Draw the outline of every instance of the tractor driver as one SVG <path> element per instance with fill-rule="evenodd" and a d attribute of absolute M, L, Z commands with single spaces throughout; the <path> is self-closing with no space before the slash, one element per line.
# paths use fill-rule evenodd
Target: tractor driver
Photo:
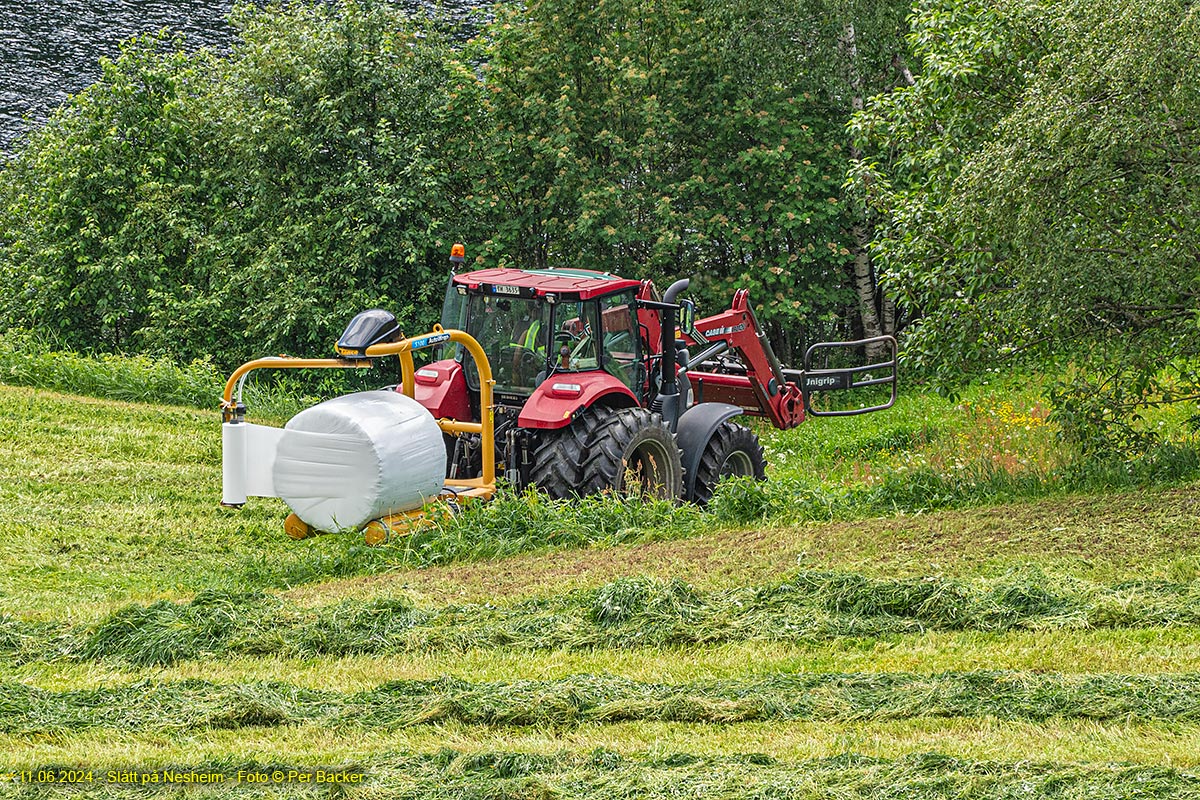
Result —
<path fill-rule="evenodd" d="M 545 354 L 545 344 L 538 339 L 541 331 L 541 320 L 532 314 L 531 307 L 527 306 L 516 320 L 514 325 L 512 346 L 541 354 Z"/>
<path fill-rule="evenodd" d="M 523 385 L 532 380 L 534 375 L 543 368 L 546 350 L 545 343 L 541 337 L 542 322 L 537 313 L 537 307 L 531 303 L 521 303 L 521 310 L 515 317 L 511 345 L 513 351 L 512 362 L 512 372 L 514 383 Z"/>

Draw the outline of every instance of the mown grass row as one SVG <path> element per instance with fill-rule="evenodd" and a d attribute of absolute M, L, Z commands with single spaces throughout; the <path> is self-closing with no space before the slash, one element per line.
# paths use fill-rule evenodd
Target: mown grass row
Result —
<path fill-rule="evenodd" d="M 683 754 L 660 757 L 627 757 L 607 749 L 543 756 L 520 752 L 462 752 L 446 749 L 430 754 L 381 756 L 366 763 L 327 765 L 325 769 L 363 775 L 362 789 L 370 797 L 393 798 L 524 800 L 535 798 L 618 800 L 695 797 L 722 800 L 804 797 L 939 799 L 968 797 L 980 800 L 1028 798 L 1123 800 L 1130 798 L 1200 798 L 1200 777 L 1169 767 L 973 761 L 932 754 L 886 759 L 850 755 L 789 763 L 758 754 L 706 758 Z M 288 764 L 230 760 L 190 764 L 163 765 L 162 772 L 224 775 L 227 781 L 210 787 L 190 786 L 187 796 L 290 797 L 330 796 L 331 787 L 310 782 L 236 783 L 239 772 L 267 776 L 311 769 Z M 181 793 L 183 787 L 106 783 L 106 770 L 96 769 L 94 783 L 71 787 L 82 796 L 143 797 L 165 792 Z M 28 785 L 14 787 L 13 797 L 61 796 L 62 787 Z"/>
<path fill-rule="evenodd" d="M 597 588 L 508 605 L 472 604 L 419 608 L 405 598 L 354 599 L 308 610 L 288 606 L 280 597 L 259 593 L 239 594 L 205 591 L 188 603 L 161 602 L 124 607 L 95 624 L 72 627 L 0 618 L 0 651 L 19 661 L 56 659 L 114 660 L 140 666 L 169 665 L 183 660 L 237 655 L 307 657 L 504 647 L 530 650 L 623 648 L 709 644 L 749 640 L 795 642 L 817 641 L 840 637 L 873 637 L 931 630 L 1007 631 L 1025 629 L 1200 625 L 1200 580 L 1177 583 L 1143 581 L 1103 586 L 1074 581 L 1054 581 L 1034 570 L 988 583 L 972 584 L 936 577 L 896 580 L 874 579 L 851 573 L 805 572 L 781 583 L 704 592 L 682 582 L 637 578 L 620 579 Z"/>
<path fill-rule="evenodd" d="M 533 726 L 550 730 L 582 724 L 645 721 L 722 724 L 792 720 L 843 721 L 965 717 L 1036 721 L 1063 719 L 1200 722 L 1200 675 L 1072 675 L 981 671 L 922 675 L 907 673 L 781 673 L 768 678 L 673 685 L 632 681 L 620 677 L 579 675 L 560 680 L 472 683 L 452 678 L 394 681 L 368 691 L 347 694 L 306 688 L 279 682 L 220 684 L 197 680 L 165 683 L 146 681 L 124 686 L 54 692 L 16 683 L 0 684 L 0 733 L 19 735 L 65 734 L 91 727 L 130 732 L 167 731 L 178 732 L 304 725 L 387 730 L 452 722 L 490 726 Z"/>

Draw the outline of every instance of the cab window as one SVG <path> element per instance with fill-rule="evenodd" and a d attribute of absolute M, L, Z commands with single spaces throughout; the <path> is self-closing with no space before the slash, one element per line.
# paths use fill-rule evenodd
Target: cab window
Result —
<path fill-rule="evenodd" d="M 564 371 L 578 371 L 596 369 L 598 364 L 594 333 L 595 301 L 590 301 L 559 302 L 555 307 L 555 323 L 554 358 L 556 369 Z"/>
<path fill-rule="evenodd" d="M 468 301 L 467 318 L 468 332 L 480 343 L 492 367 L 496 391 L 528 394 L 536 387 L 539 377 L 544 377 L 547 366 L 547 341 L 550 322 L 547 304 L 531 298 L 511 297 L 482 294 L 473 294 Z M 479 386 L 479 378 L 472 359 L 467 358 L 465 368 L 469 387 L 476 391 Z"/>
<path fill-rule="evenodd" d="M 644 378 L 639 359 L 639 335 L 634 292 L 632 290 L 600 298 L 602 364 L 603 369 L 619 379 L 636 394 L 640 394 Z"/>

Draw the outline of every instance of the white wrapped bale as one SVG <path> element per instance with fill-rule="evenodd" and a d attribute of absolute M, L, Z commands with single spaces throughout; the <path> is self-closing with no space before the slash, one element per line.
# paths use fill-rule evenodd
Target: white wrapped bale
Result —
<path fill-rule="evenodd" d="M 413 399 L 392 391 L 368 391 L 338 397 L 298 413 L 286 424 L 276 452 L 273 473 L 274 490 L 301 520 L 319 531 L 357 529 L 373 519 L 421 507 L 430 498 L 439 494 L 443 486 L 446 455 L 442 433 L 431 414 Z"/>

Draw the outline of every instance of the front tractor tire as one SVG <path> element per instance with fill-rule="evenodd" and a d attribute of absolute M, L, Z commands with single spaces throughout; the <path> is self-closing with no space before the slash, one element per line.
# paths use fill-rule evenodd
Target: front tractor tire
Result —
<path fill-rule="evenodd" d="M 712 498 L 717 484 L 726 477 L 745 476 L 760 481 L 765 479 L 765 459 L 763 449 L 755 433 L 744 426 L 730 421 L 726 421 L 719 425 L 706 445 L 696 470 L 691 500 L 702 506 L 707 505 Z"/>
<path fill-rule="evenodd" d="M 627 408 L 612 412 L 600 421 L 591 432 L 580 476 L 579 494 L 588 494 L 610 491 L 617 494 L 675 500 L 681 496 L 683 472 L 680 452 L 675 437 L 661 415 L 642 408 Z"/>

